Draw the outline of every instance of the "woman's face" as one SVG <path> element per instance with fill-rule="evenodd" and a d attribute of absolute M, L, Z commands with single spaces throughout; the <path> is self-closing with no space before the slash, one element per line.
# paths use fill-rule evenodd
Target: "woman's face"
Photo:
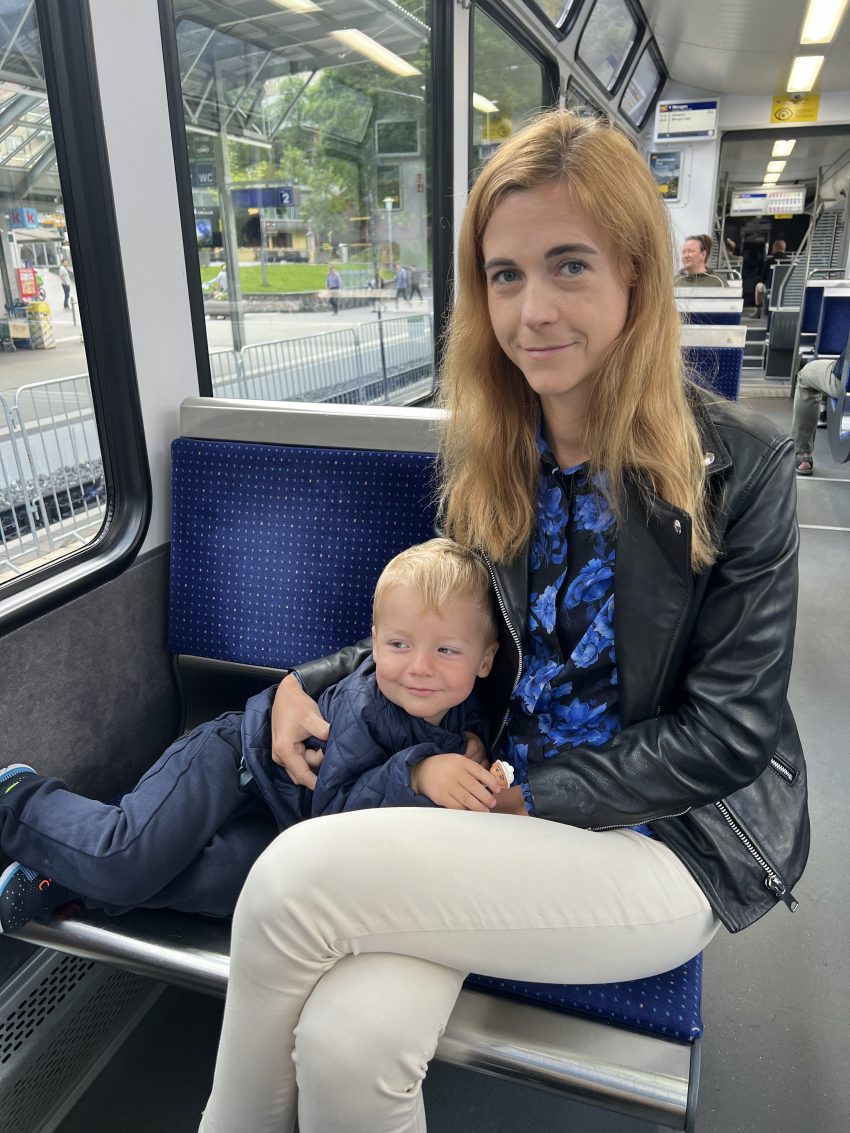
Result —
<path fill-rule="evenodd" d="M 540 396 L 545 416 L 549 408 L 581 413 L 587 393 L 587 380 L 625 326 L 630 296 L 616 257 L 605 236 L 572 200 L 566 186 L 555 184 L 509 194 L 495 209 L 484 232 L 482 244 L 490 320 L 500 347 L 522 372 L 531 388 Z"/>
<path fill-rule="evenodd" d="M 684 270 L 689 274 L 701 274 L 706 272 L 706 254 L 703 250 L 701 244 L 695 240 L 689 239 L 684 242 L 682 253 L 682 261 Z"/>

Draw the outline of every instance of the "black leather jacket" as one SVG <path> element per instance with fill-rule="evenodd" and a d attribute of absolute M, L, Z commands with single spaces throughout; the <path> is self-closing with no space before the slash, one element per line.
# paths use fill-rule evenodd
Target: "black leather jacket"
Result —
<path fill-rule="evenodd" d="M 708 490 L 721 554 L 715 566 L 694 576 L 690 563 L 690 520 L 687 514 L 659 499 L 649 503 L 634 483 L 627 486 L 626 513 L 617 535 L 614 602 L 621 731 L 602 747 L 579 746 L 528 770 L 537 816 L 585 828 L 607 829 L 647 822 L 687 867 L 730 932 L 747 927 L 781 900 L 793 908 L 791 889 L 802 873 L 810 847 L 805 764 L 796 728 L 786 699 L 795 631 L 798 538 L 792 443 L 768 421 L 736 405 L 700 397 L 694 405 L 706 452 Z M 511 563 L 488 563 L 504 619 L 494 671 L 480 689 L 497 737 L 503 728 L 509 696 L 519 675 L 527 606 L 528 564 L 524 554 Z M 352 668 L 369 644 L 365 642 L 297 669 L 306 689 L 314 694 Z"/>

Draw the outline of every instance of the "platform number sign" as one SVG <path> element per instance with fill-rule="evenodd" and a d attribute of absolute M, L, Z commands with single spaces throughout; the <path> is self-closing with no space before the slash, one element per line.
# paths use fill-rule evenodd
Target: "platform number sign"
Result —
<path fill-rule="evenodd" d="M 284 186 L 277 189 L 277 203 L 278 207 L 292 207 L 296 204 L 295 195 L 295 188 L 292 186 Z"/>

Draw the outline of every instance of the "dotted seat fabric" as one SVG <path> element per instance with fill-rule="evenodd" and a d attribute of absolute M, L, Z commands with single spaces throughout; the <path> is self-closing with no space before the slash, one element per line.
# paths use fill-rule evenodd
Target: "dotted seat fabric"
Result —
<path fill-rule="evenodd" d="M 477 975 L 467 977 L 466 986 L 515 999 L 530 1001 L 538 1005 L 568 1013 L 591 1017 L 632 1029 L 649 1032 L 683 1043 L 691 1043 L 703 1033 L 701 1013 L 702 954 L 668 973 L 629 982 L 589 985 L 556 985 L 518 982 Z"/>
<path fill-rule="evenodd" d="M 841 354 L 850 336 L 850 296 L 825 295 L 822 302 L 819 327 L 816 345 L 817 354 L 825 356 Z"/>
<path fill-rule="evenodd" d="M 686 323 L 696 325 L 740 325 L 742 320 L 742 312 L 733 312 L 691 311 L 684 314 L 683 319 Z"/>
<path fill-rule="evenodd" d="M 369 634 L 371 622 L 371 598 L 376 579 L 388 559 L 405 547 L 432 537 L 434 527 L 433 456 L 426 454 L 323 449 L 180 438 L 172 444 L 172 535 L 169 610 L 169 649 L 176 654 L 284 668 L 330 653 Z M 582 986 L 527 984 L 472 975 L 469 984 L 491 992 L 689 1042 L 703 1031 L 699 1013 L 701 965 L 699 956 L 674 972 L 631 983 Z"/>
<path fill-rule="evenodd" d="M 434 535 L 433 456 L 429 454 L 328 449 L 179 438 L 172 444 L 172 534 L 169 609 L 169 649 L 174 653 L 248 664 L 285 668 L 331 653 L 370 634 L 373 585 L 384 565 L 397 552 Z"/>
<path fill-rule="evenodd" d="M 739 395 L 741 371 L 743 362 L 743 350 L 738 347 L 683 347 L 683 359 L 691 375 L 700 385 L 729 400 L 737 400 Z"/>

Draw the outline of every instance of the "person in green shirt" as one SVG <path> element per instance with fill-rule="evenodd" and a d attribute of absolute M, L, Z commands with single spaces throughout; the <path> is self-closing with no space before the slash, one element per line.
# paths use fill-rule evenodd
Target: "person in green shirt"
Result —
<path fill-rule="evenodd" d="M 686 237 L 682 250 L 682 268 L 677 275 L 674 282 L 676 287 L 724 287 L 724 280 L 719 276 L 706 270 L 706 262 L 712 250 L 713 239 L 707 234 Z"/>

